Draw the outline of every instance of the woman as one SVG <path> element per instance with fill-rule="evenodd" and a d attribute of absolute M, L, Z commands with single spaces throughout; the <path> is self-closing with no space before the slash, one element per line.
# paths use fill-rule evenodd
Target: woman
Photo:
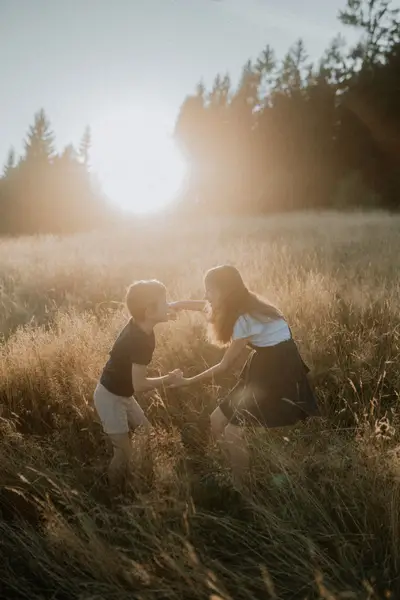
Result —
<path fill-rule="evenodd" d="M 191 378 L 182 378 L 174 383 L 173 387 L 185 386 L 216 376 L 230 368 L 247 345 L 253 350 L 242 371 L 238 383 L 211 415 L 211 428 L 217 441 L 223 442 L 230 459 L 234 477 L 239 482 L 248 469 L 249 457 L 243 437 L 243 426 L 250 424 L 268 428 L 292 426 L 310 417 L 319 415 L 318 407 L 307 377 L 309 370 L 302 360 L 287 323 L 279 310 L 247 289 L 238 270 L 232 266 L 224 265 L 209 270 L 204 279 L 206 301 L 181 301 L 170 304 L 175 311 L 184 310 L 208 311 L 212 339 L 219 345 L 227 347 L 225 354 L 218 364 Z"/>

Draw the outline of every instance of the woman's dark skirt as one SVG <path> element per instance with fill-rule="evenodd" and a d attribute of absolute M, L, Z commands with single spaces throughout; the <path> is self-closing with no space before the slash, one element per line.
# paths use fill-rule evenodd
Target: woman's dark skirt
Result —
<path fill-rule="evenodd" d="M 303 361 L 293 340 L 289 340 L 272 347 L 256 348 L 250 355 L 240 375 L 239 381 L 219 406 L 225 417 L 234 425 L 249 425 L 273 428 L 291 426 L 312 416 L 319 416 L 319 411 L 314 394 L 307 377 L 309 370 Z"/>

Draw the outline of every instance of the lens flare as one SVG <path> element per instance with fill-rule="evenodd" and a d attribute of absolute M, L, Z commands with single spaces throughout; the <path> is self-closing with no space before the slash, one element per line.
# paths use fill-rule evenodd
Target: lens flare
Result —
<path fill-rule="evenodd" d="M 115 206 L 126 211 L 142 214 L 156 212 L 164 208 L 175 199 L 183 183 L 186 170 L 185 162 L 167 127 L 165 118 L 160 118 L 151 110 L 138 109 L 109 114 L 93 126 L 93 144 L 92 161 L 105 193 Z"/>

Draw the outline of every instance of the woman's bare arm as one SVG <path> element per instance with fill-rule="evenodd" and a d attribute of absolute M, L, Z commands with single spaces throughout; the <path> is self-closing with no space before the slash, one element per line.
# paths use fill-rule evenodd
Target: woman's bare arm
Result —
<path fill-rule="evenodd" d="M 139 393 L 149 391 L 164 386 L 170 385 L 181 380 L 182 376 L 182 371 L 176 370 L 163 376 L 150 378 L 147 375 L 147 367 L 143 365 L 133 364 L 132 367 L 132 380 L 134 391 Z"/>
<path fill-rule="evenodd" d="M 171 310 L 178 311 L 188 311 L 203 312 L 205 309 L 207 304 L 205 300 L 181 300 L 183 301 L 178 301 L 170 303 L 169 306 Z"/>
<path fill-rule="evenodd" d="M 185 386 L 202 381 L 203 380 L 211 378 L 228 370 L 238 358 L 241 353 L 246 347 L 248 340 L 246 339 L 239 339 L 231 342 L 222 359 L 220 362 L 199 374 L 189 378 L 180 378 L 172 383 L 171 387 L 180 387 Z"/>

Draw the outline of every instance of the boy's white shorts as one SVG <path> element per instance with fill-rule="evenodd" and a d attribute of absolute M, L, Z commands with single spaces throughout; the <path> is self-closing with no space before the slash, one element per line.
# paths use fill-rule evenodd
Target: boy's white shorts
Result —
<path fill-rule="evenodd" d="M 99 382 L 94 393 L 94 405 L 102 424 L 105 433 L 109 435 L 122 434 L 129 432 L 130 427 L 135 428 L 147 422 L 144 412 L 134 397 L 123 397 L 115 395 L 110 392 Z"/>

